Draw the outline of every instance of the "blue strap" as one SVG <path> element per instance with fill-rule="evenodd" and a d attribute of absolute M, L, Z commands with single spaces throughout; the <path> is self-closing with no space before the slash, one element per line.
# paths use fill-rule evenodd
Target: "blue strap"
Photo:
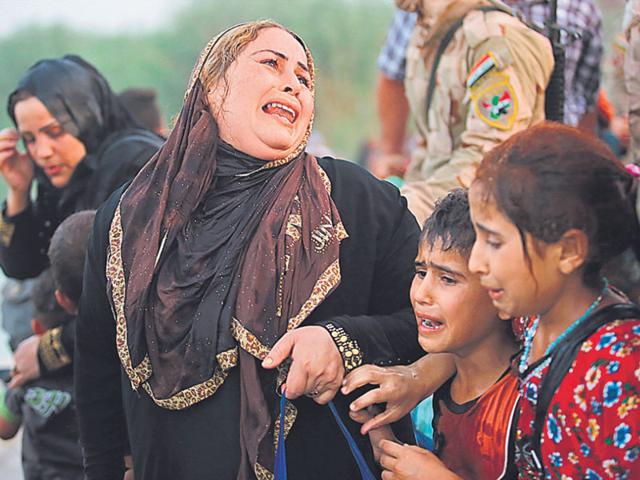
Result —
<path fill-rule="evenodd" d="M 282 392 L 280 400 L 280 409 L 279 422 L 280 426 L 278 435 L 278 439 L 276 452 L 274 470 L 274 474 L 275 480 L 287 480 L 287 474 L 286 462 L 285 441 L 284 428 L 285 422 L 286 398 L 284 392 Z"/>
<path fill-rule="evenodd" d="M 362 454 L 355 441 L 341 419 L 332 400 L 328 405 L 346 440 L 353 455 L 361 474 L 362 480 L 376 480 L 369 468 Z"/>
<path fill-rule="evenodd" d="M 362 480 L 376 480 L 356 443 L 340 417 L 333 402 L 329 402 L 328 405 L 334 418 L 347 442 L 358 467 L 359 468 Z M 277 445 L 274 472 L 275 480 L 287 480 L 285 443 L 284 440 L 284 424 L 286 399 L 283 393 L 280 400 L 280 426 Z"/>

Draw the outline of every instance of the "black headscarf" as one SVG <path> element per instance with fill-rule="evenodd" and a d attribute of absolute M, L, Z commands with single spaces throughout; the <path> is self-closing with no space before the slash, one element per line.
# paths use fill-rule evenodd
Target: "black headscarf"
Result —
<path fill-rule="evenodd" d="M 95 208 L 105 199 L 111 191 L 135 174 L 140 165 L 149 158 L 149 151 L 160 146 L 161 138 L 140 128 L 112 90 L 106 80 L 94 67 L 77 55 L 68 55 L 58 59 L 45 59 L 37 62 L 27 70 L 8 99 L 7 110 L 15 125 L 15 106 L 26 94 L 38 98 L 68 133 L 80 140 L 88 153 L 76 168 L 69 182 L 63 189 L 55 188 L 41 169 L 36 166 L 36 176 L 39 188 L 38 197 L 41 203 L 53 206 L 61 220 L 78 209 Z M 127 150 L 126 156 L 119 152 L 117 159 L 102 154 L 118 140 L 135 132 L 141 145 Z M 100 179 L 96 179 L 94 173 L 99 170 Z"/>
<path fill-rule="evenodd" d="M 9 115 L 15 124 L 15 106 L 19 92 L 27 92 L 40 100 L 68 133 L 79 139 L 84 145 L 88 154 L 94 153 L 108 136 L 117 131 L 137 127 L 136 123 L 111 89 L 106 80 L 94 67 L 77 55 L 68 55 L 58 59 L 46 59 L 39 61 L 27 70 L 20 80 L 15 90 L 9 95 L 7 108 Z"/>

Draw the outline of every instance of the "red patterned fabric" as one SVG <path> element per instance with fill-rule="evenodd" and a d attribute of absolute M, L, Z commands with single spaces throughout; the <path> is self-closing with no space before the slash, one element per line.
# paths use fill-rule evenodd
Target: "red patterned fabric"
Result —
<path fill-rule="evenodd" d="M 543 359 L 526 371 L 521 386 L 521 410 L 516 437 L 516 461 L 521 479 L 555 478 L 564 480 L 591 479 L 640 479 L 640 463 L 638 459 L 640 452 L 640 411 L 638 407 L 640 384 L 640 320 L 613 321 L 602 327 L 584 342 L 571 368 L 552 399 L 542 434 L 541 453 L 545 472 L 544 477 L 540 476 L 529 467 L 531 453 L 521 446 L 527 444 L 531 437 L 539 386 L 548 369 L 548 363 Z"/>

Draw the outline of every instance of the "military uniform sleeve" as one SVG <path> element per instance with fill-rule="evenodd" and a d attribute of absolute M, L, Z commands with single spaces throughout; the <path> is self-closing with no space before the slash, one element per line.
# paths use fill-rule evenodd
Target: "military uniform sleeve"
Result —
<path fill-rule="evenodd" d="M 505 27 L 505 34 L 487 38 L 471 49 L 467 61 L 470 67 L 466 83 L 467 93 L 465 98 L 467 113 L 464 129 L 449 161 L 445 163 L 426 179 L 406 184 L 402 191 L 408 200 L 410 209 L 422 224 L 433 209 L 436 200 L 455 187 L 469 187 L 475 174 L 475 170 L 483 155 L 518 131 L 544 119 L 544 92 L 553 68 L 553 59 L 549 42 L 542 38 L 543 42 L 531 42 L 532 38 L 537 40 L 535 32 Z"/>
<path fill-rule="evenodd" d="M 121 371 L 116 349 L 115 323 L 106 293 L 105 265 L 108 240 L 108 230 L 121 190 L 110 198 L 98 211 L 88 250 L 83 282 L 83 292 L 76 321 L 76 342 L 74 362 L 74 382 L 81 444 L 83 449 L 86 478 L 90 480 L 110 480 L 123 477 L 124 471 L 123 459 L 126 451 L 126 429 L 121 394 Z"/>

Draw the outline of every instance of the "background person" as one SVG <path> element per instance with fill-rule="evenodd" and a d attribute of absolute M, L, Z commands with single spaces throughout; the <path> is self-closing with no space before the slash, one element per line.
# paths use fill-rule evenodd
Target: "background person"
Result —
<path fill-rule="evenodd" d="M 105 200 L 114 189 L 133 177 L 160 146 L 162 138 L 139 127 L 117 99 L 104 78 L 95 68 L 78 56 L 69 55 L 62 58 L 38 61 L 25 73 L 8 99 L 8 111 L 16 127 L 0 131 L 0 170 L 8 186 L 7 198 L 0 220 L 0 265 L 8 277 L 23 279 L 36 276 L 48 265 L 47 250 L 51 236 L 62 220 L 76 211 L 96 207 Z M 73 353 L 73 325 L 66 325 L 55 339 L 50 338 L 52 333 L 48 332 L 40 338 L 34 336 L 24 341 L 15 353 L 15 373 L 12 386 L 37 377 L 41 371 L 57 370 L 69 363 Z M 49 363 L 40 356 L 36 362 L 37 347 L 53 341 L 63 344 L 64 354 L 55 363 Z M 30 199 L 31 186 L 35 180 L 37 193 L 35 200 Z M 23 142 L 28 153 L 19 153 L 18 141 Z"/>
<path fill-rule="evenodd" d="M 166 122 L 157 101 L 157 93 L 154 89 L 148 88 L 129 88 L 119 93 L 118 97 L 121 102 L 133 117 L 139 125 L 163 137 L 167 135 L 167 127 Z"/>
<path fill-rule="evenodd" d="M 62 478 L 72 480 L 79 480 L 83 479 L 82 455 L 80 449 L 79 436 L 73 400 L 73 377 L 71 371 L 67 369 L 64 373 L 45 379 L 39 379 L 23 386 L 10 388 L 3 393 L 0 403 L 0 437 L 6 440 L 14 437 L 23 425 L 22 448 L 22 463 L 25 480 L 39 480 L 45 478 Z M 37 279 L 32 293 L 36 311 L 32 323 L 34 333 L 39 334 L 68 323 L 73 317 L 57 303 L 55 294 L 56 288 L 51 270 L 45 270 Z"/>

